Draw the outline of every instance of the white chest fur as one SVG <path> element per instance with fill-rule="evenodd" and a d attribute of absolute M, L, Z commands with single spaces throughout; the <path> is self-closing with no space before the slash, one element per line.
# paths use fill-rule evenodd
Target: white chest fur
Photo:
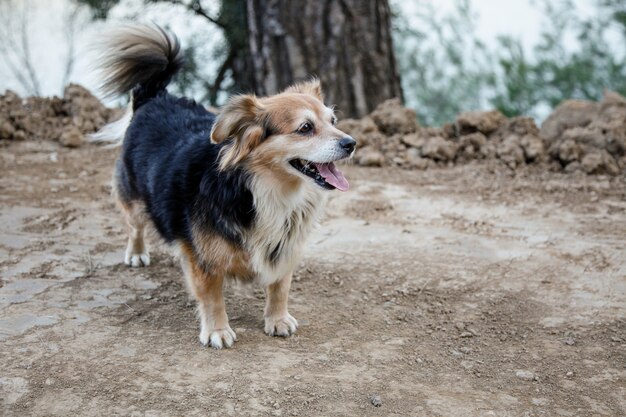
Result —
<path fill-rule="evenodd" d="M 293 271 L 299 261 L 305 241 L 312 231 L 318 224 L 323 212 L 327 198 L 323 190 L 312 184 L 299 187 L 297 191 L 284 195 L 279 188 L 269 187 L 259 181 L 251 183 L 256 213 L 255 224 L 246 239 L 245 245 L 250 254 L 251 267 L 257 275 L 261 284 L 266 285 L 276 282 Z"/>

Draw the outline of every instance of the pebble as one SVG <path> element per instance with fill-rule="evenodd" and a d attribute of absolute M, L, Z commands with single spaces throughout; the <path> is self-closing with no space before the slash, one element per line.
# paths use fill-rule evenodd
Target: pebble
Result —
<path fill-rule="evenodd" d="M 530 371 L 524 370 L 517 370 L 515 375 L 516 375 L 517 378 L 528 381 L 531 381 L 535 379 L 535 375 Z"/>
<path fill-rule="evenodd" d="M 376 395 L 371 395 L 370 398 L 371 404 L 375 406 L 376 407 L 381 407 L 382 405 L 382 400 L 380 396 Z"/>
<path fill-rule="evenodd" d="M 566 374 L 566 377 L 569 378 L 573 377 L 574 376 L 574 372 L 570 371 L 569 370 Z"/>
<path fill-rule="evenodd" d="M 450 352 L 453 357 L 459 359 L 464 357 L 462 356 L 464 356 L 462 352 L 455 350 L 453 350 Z"/>

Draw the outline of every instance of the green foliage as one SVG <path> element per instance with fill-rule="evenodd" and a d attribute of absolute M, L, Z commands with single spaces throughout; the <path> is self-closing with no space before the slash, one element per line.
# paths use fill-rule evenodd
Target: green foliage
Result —
<path fill-rule="evenodd" d="M 533 49 L 532 59 L 525 57 L 518 42 L 509 37 L 500 39 L 500 45 L 503 51 L 498 58 L 503 74 L 492 103 L 508 115 L 533 114 L 539 105 L 554 107 L 567 98 L 595 100 L 599 99 L 606 88 L 622 94 L 626 94 L 626 56 L 623 51 L 614 51 L 615 39 L 611 44 L 610 35 L 622 36 L 621 45 L 626 39 L 626 32 L 615 31 L 616 16 L 620 16 L 609 2 L 598 3 L 595 14 L 584 18 L 577 16 L 575 4 L 570 0 L 558 2 L 544 2 L 545 17 L 552 24 L 542 32 L 541 40 Z M 565 48 L 567 35 L 575 35 L 576 45 L 572 48 Z"/>
<path fill-rule="evenodd" d="M 469 0 L 456 0 L 455 12 L 440 18 L 432 1 L 420 0 L 413 4 L 416 10 L 414 15 L 403 15 L 396 8 L 394 23 L 394 38 L 406 104 L 416 109 L 421 123 L 429 125 L 437 125 L 454 119 L 455 115 L 464 110 L 481 107 L 485 102 L 486 87 L 492 82 L 493 75 L 485 46 L 475 36 L 474 17 Z"/>
<path fill-rule="evenodd" d="M 417 16 L 397 17 L 396 45 L 407 103 L 416 108 L 422 122 L 432 125 L 452 120 L 458 111 L 494 107 L 510 116 L 524 114 L 539 117 L 543 116 L 546 109 L 554 107 L 564 100 L 572 98 L 598 100 L 606 88 L 626 95 L 626 50 L 617 46 L 626 44 L 626 3 L 622 0 L 596 0 L 593 14 L 581 16 L 573 0 L 545 1 L 541 4 L 546 22 L 539 41 L 528 54 L 519 40 L 509 36 L 500 37 L 496 48 L 488 49 L 478 41 L 474 28 L 476 18 L 471 12 L 469 0 L 457 0 L 455 11 L 444 17 L 438 17 L 428 2 L 420 0 L 416 4 Z"/>

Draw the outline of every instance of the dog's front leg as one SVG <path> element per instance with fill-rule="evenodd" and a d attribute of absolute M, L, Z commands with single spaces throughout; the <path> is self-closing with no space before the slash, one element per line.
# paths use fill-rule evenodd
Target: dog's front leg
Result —
<path fill-rule="evenodd" d="M 183 268 L 188 286 L 195 298 L 198 304 L 198 314 L 200 319 L 201 329 L 199 337 L 201 343 L 205 346 L 210 344 L 213 348 L 220 349 L 224 347 L 230 347 L 236 340 L 236 334 L 231 328 L 228 321 L 223 294 L 223 286 L 224 278 L 223 274 L 213 273 L 202 268 L 195 260 L 194 256 L 189 256 L 184 254 L 182 258 Z"/>
<path fill-rule="evenodd" d="M 292 275 L 290 272 L 289 274 L 278 281 L 267 286 L 265 290 L 266 294 L 266 303 L 264 312 L 265 326 L 265 332 L 271 336 L 279 336 L 286 337 L 295 333 L 298 325 L 297 320 L 288 313 L 288 299 Z"/>

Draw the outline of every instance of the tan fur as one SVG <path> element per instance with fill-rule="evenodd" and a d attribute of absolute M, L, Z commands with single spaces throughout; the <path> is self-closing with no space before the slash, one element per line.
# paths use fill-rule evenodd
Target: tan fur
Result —
<path fill-rule="evenodd" d="M 295 84 L 286 89 L 284 93 L 299 93 L 312 96 L 319 100 L 320 102 L 324 101 L 321 85 L 319 79 L 315 78 L 308 81 Z"/>
<path fill-rule="evenodd" d="M 200 341 L 205 345 L 210 342 L 215 348 L 228 347 L 236 340 L 235 334 L 229 326 L 223 294 L 224 275 L 207 272 L 200 264 L 195 254 L 194 248 L 186 244 L 181 244 L 181 260 L 188 288 L 198 303 L 198 313 L 202 326 Z"/>
<path fill-rule="evenodd" d="M 129 202 L 121 199 L 117 187 L 117 182 L 114 178 L 112 190 L 112 194 L 123 213 L 129 230 L 129 234 L 126 252 L 124 261 L 127 265 L 135 267 L 142 266 L 148 266 L 150 262 L 150 258 L 145 239 L 145 233 L 149 220 L 144 207 L 140 202 L 134 201 Z"/>
<path fill-rule="evenodd" d="M 253 279 L 254 275 L 249 266 L 249 258 L 248 254 L 235 245 L 227 241 L 220 236 L 202 231 L 196 228 L 192 231 L 196 257 L 199 262 L 211 269 L 213 273 L 243 280 L 249 280 Z"/>

